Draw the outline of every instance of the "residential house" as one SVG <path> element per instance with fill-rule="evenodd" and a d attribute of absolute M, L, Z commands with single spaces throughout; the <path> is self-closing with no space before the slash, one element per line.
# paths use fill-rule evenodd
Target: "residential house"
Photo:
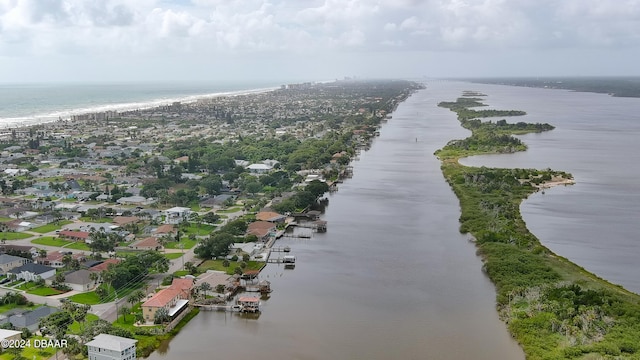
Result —
<path fill-rule="evenodd" d="M 175 235 L 177 232 L 173 225 L 169 224 L 164 224 L 155 229 L 154 233 L 156 236 L 171 235 Z"/>
<path fill-rule="evenodd" d="M 272 167 L 266 164 L 256 163 L 257 164 L 252 164 L 246 167 L 246 169 L 248 169 L 251 174 L 263 174 L 269 172 L 272 168 Z"/>
<path fill-rule="evenodd" d="M 127 338 L 106 334 L 99 334 L 91 341 L 86 343 L 88 351 L 88 360 L 136 360 L 136 344 L 138 340 Z"/>
<path fill-rule="evenodd" d="M 158 292 L 142 304 L 143 315 L 146 322 L 153 322 L 157 311 L 161 308 L 166 309 L 170 317 L 174 318 L 179 314 L 186 309 L 189 301 L 194 284 L 193 278 L 185 278 L 183 279 L 174 279 L 172 285 Z"/>
<path fill-rule="evenodd" d="M 65 266 L 63 259 L 65 255 L 70 255 L 72 259 L 79 260 L 77 261 L 81 262 L 85 260 L 85 255 L 83 254 L 66 252 L 64 251 L 52 251 L 48 253 L 45 258 L 39 257 L 41 256 L 36 257 L 36 263 L 42 265 L 49 266 L 55 268 L 61 268 Z"/>
<path fill-rule="evenodd" d="M 256 235 L 259 241 L 267 242 L 271 236 L 275 235 L 276 228 L 275 224 L 270 222 L 264 221 L 256 221 L 249 224 L 247 230 L 247 235 Z"/>
<path fill-rule="evenodd" d="M 79 291 L 87 291 L 95 287 L 96 283 L 95 281 L 91 280 L 90 276 L 91 272 L 85 269 L 75 271 L 71 272 L 65 275 L 65 284 L 74 290 Z"/>
<path fill-rule="evenodd" d="M 200 207 L 219 208 L 221 208 L 225 203 L 231 199 L 231 201 L 234 201 L 236 197 L 235 195 L 225 194 L 220 194 L 209 198 L 200 202 Z"/>
<path fill-rule="evenodd" d="M 31 331 L 35 331 L 39 329 L 39 321 L 43 318 L 59 311 L 57 308 L 48 306 L 43 306 L 36 309 L 30 311 L 18 312 L 12 315 L 8 318 L 8 322 L 9 322 L 17 329 L 27 328 Z"/>
<path fill-rule="evenodd" d="M 16 278 L 21 280 L 28 281 L 35 281 L 39 279 L 48 279 L 54 276 L 56 272 L 55 268 L 38 264 L 32 263 L 27 263 L 27 264 L 17 267 L 8 271 L 9 274 L 15 274 Z"/>
<path fill-rule="evenodd" d="M 85 231 L 79 231 L 63 230 L 58 233 L 58 235 L 62 238 L 63 238 L 75 241 L 83 242 L 87 242 L 90 236 L 90 233 Z"/>
<path fill-rule="evenodd" d="M 15 341 L 23 339 L 21 337 L 22 333 L 21 331 L 2 329 L 0 329 L 0 339 L 2 343 L 9 343 L 9 341 Z"/>
<path fill-rule="evenodd" d="M 130 245 L 129 244 L 129 248 L 132 248 L 138 250 L 160 250 L 163 248 L 162 246 L 156 237 L 148 237 L 146 238 L 141 240 L 137 242 Z"/>
<path fill-rule="evenodd" d="M 117 216 L 113 218 L 113 223 L 121 227 L 130 224 L 134 224 L 140 221 L 139 217 L 133 216 Z"/>
<path fill-rule="evenodd" d="M 175 207 L 165 210 L 165 223 L 170 224 L 178 224 L 188 219 L 188 217 L 192 212 L 191 208 L 181 207 Z"/>
<path fill-rule="evenodd" d="M 21 257 L 10 255 L 4 254 L 0 254 L 0 272 L 3 274 L 7 273 L 10 270 L 15 268 L 32 262 L 32 260 Z"/>
<path fill-rule="evenodd" d="M 99 273 L 108 269 L 109 265 L 113 264 L 116 265 L 120 263 L 121 261 L 120 259 L 110 258 L 103 261 L 98 264 L 91 267 L 88 270 L 92 272 L 99 272 Z"/>
<path fill-rule="evenodd" d="M 36 257 L 38 254 L 38 248 L 34 247 L 35 246 L 24 245 L 2 244 L 0 244 L 0 253 L 4 253 L 21 252 L 29 253 L 33 256 L 31 257 Z"/>
<path fill-rule="evenodd" d="M 281 223 L 285 221 L 286 217 L 283 215 L 275 212 L 267 211 L 261 211 L 256 214 L 256 220 L 263 221 L 265 221 L 275 223 Z"/>

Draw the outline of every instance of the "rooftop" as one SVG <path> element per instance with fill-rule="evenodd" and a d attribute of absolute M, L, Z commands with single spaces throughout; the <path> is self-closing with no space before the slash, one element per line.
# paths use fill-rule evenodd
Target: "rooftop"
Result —
<path fill-rule="evenodd" d="M 135 345 L 137 342 L 137 340 L 106 334 L 99 334 L 91 341 L 84 344 L 87 346 L 91 346 L 120 352 Z"/>

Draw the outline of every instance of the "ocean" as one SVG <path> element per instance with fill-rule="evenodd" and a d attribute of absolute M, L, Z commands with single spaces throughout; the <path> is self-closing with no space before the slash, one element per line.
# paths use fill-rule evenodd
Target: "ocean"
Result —
<path fill-rule="evenodd" d="M 269 90 L 278 88 L 282 84 L 273 82 L 203 83 L 194 82 L 184 83 L 158 83 L 112 83 L 20 84 L 0 84 L 0 128 L 22 126 L 54 121 L 61 119 L 68 119 L 73 115 L 105 111 L 110 110 L 121 111 L 147 108 L 169 104 L 176 101 L 189 102 L 206 97 L 238 94 Z"/>

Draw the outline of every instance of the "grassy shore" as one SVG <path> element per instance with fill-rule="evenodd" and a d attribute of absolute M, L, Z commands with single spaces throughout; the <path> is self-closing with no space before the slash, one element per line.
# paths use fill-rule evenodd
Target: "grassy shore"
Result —
<path fill-rule="evenodd" d="M 473 132 L 468 139 L 451 141 L 435 154 L 441 159 L 443 174 L 459 199 L 461 208 L 460 231 L 473 236 L 484 262 L 484 269 L 496 286 L 498 311 L 511 333 L 523 348 L 527 359 L 640 359 L 640 297 L 602 279 L 548 250 L 526 227 L 519 210 L 521 202 L 545 184 L 567 184 L 572 182 L 570 174 L 555 170 L 478 168 L 462 166 L 458 160 L 462 157 L 481 154 L 524 151 L 526 146 L 510 134 L 553 130 L 549 124 L 507 124 L 504 120 L 494 123 L 473 118 L 487 116 L 511 116 L 524 114 L 514 110 L 489 112 L 475 111 L 468 108 L 484 105 L 476 98 L 463 98 L 453 102 L 439 104 L 457 113 L 462 126 Z"/>

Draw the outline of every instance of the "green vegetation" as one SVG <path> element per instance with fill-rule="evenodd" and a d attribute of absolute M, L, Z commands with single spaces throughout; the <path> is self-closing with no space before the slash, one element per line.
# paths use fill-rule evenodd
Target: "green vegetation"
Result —
<path fill-rule="evenodd" d="M 83 304 L 93 305 L 102 303 L 101 302 L 101 298 L 94 292 L 96 291 L 90 291 L 92 292 L 88 292 L 76 294 L 69 297 L 69 300 L 76 303 Z"/>
<path fill-rule="evenodd" d="M 209 270 L 223 271 L 230 275 L 233 275 L 236 268 L 241 267 L 242 263 L 242 259 L 239 259 L 239 261 L 215 260 L 208 260 L 204 261 L 201 265 L 197 267 L 197 273 L 203 273 Z M 242 270 L 261 270 L 265 266 L 265 262 L 248 261 L 243 263 L 247 265 Z M 228 267 L 224 265 L 228 263 Z"/>
<path fill-rule="evenodd" d="M 598 278 L 546 249 L 526 227 L 519 210 L 520 202 L 538 189 L 537 185 L 572 178 L 569 174 L 553 170 L 476 168 L 463 166 L 457 161 L 461 157 L 475 154 L 504 152 L 505 143 L 514 138 L 500 125 L 488 122 L 480 123 L 465 118 L 469 113 L 463 104 L 477 105 L 474 98 L 444 105 L 465 116 L 458 117 L 463 125 L 472 131 L 471 137 L 460 142 L 452 142 L 436 153 L 442 161 L 443 174 L 459 199 L 461 207 L 460 232 L 473 235 L 484 261 L 484 269 L 496 286 L 498 307 L 501 318 L 507 323 L 510 331 L 522 346 L 528 359 L 593 358 L 640 358 L 640 325 L 640 297 Z M 529 131 L 541 131 L 553 129 L 549 124 L 520 127 Z M 460 146 L 482 140 L 482 146 Z M 512 151 L 524 150 L 524 146 L 515 146 Z M 501 134 L 496 137 L 486 136 L 492 134 Z"/>
<path fill-rule="evenodd" d="M 188 238 L 183 237 L 179 242 L 174 241 L 166 243 L 164 246 L 167 249 L 181 249 L 181 245 L 182 245 L 184 249 L 190 249 L 196 245 L 197 244 L 197 240 L 193 240 Z"/>
<path fill-rule="evenodd" d="M 46 233 L 61 229 L 63 225 L 65 225 L 71 223 L 70 221 L 61 221 L 57 224 L 49 224 L 45 225 L 35 228 L 31 229 L 31 231 L 43 234 Z"/>
<path fill-rule="evenodd" d="M 64 240 L 60 238 L 54 237 L 41 237 L 30 241 L 32 242 L 30 243 L 41 245 L 51 246 L 62 247 L 69 245 L 73 243 L 72 241 Z"/>
<path fill-rule="evenodd" d="M 72 242 L 70 245 L 66 246 L 65 247 L 65 248 L 79 250 L 87 251 L 91 251 L 91 249 L 86 243 L 80 242 Z"/>
<path fill-rule="evenodd" d="M 33 236 L 33 235 L 25 233 L 17 232 L 2 232 L 1 235 L 1 239 L 4 240 L 15 240 L 28 238 Z"/>
<path fill-rule="evenodd" d="M 164 255 L 167 259 L 172 260 L 174 260 L 179 258 L 184 254 L 180 253 L 165 253 Z"/>

